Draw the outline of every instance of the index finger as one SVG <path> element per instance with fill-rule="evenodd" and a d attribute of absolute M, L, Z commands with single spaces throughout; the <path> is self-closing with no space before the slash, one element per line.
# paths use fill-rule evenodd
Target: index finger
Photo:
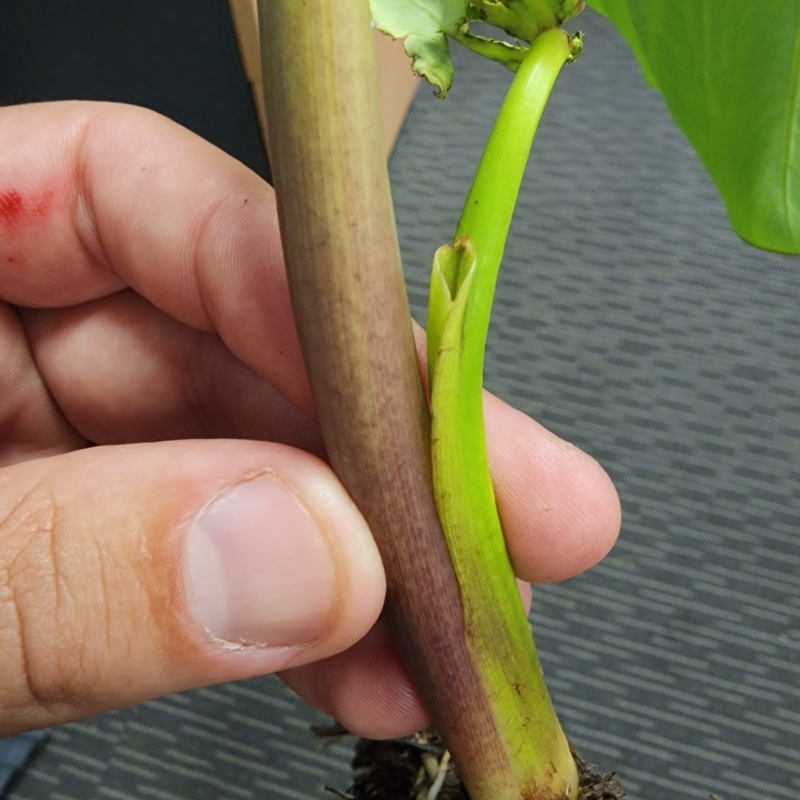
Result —
<path fill-rule="evenodd" d="M 192 327 L 217 332 L 236 356 L 269 381 L 293 403 L 309 414 L 312 403 L 294 324 L 283 265 L 273 189 L 243 165 L 195 135 L 155 113 L 133 107 L 103 103 L 69 102 L 0 108 L 0 299 L 25 307 L 52 308 L 78 304 L 130 286 L 162 310 Z"/>

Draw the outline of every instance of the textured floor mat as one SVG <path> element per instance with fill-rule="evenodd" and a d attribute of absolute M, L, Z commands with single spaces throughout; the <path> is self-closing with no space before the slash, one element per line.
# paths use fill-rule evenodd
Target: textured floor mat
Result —
<path fill-rule="evenodd" d="M 20 734 L 11 738 L 0 739 L 0 793 L 5 789 L 33 755 L 37 746 L 46 739 L 49 734 L 45 731 L 34 731 Z"/>
<path fill-rule="evenodd" d="M 587 759 L 619 771 L 632 799 L 651 800 L 764 800 L 795 799 L 800 793 L 800 499 L 800 366 L 800 261 L 752 250 L 731 233 L 713 185 L 609 24 L 587 13 L 579 21 L 587 34 L 585 55 L 563 75 L 542 123 L 501 275 L 487 366 L 487 386 L 598 458 L 613 476 L 623 500 L 624 520 L 620 543 L 603 565 L 585 576 L 534 592 L 534 620 L 544 665 L 567 731 Z M 271 678 L 181 695 L 60 729 L 8 796 L 14 800 L 113 798 L 315 798 L 322 783 L 347 784 L 347 743 L 321 751 L 305 729 L 315 716 Z M 391 165 L 397 214 L 414 308 L 420 320 L 432 250 L 448 238 L 509 75 L 456 50 L 456 83 L 448 101 L 438 101 L 422 86 Z"/>

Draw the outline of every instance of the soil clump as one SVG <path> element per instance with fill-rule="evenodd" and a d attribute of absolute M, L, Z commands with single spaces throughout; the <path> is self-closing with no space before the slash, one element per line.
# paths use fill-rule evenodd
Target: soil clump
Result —
<path fill-rule="evenodd" d="M 386 741 L 358 740 L 353 760 L 354 782 L 347 792 L 330 790 L 342 800 L 471 800 L 461 782 L 456 765 L 452 762 L 439 737 L 432 728 L 412 736 Z M 615 772 L 603 773 L 580 757 L 573 748 L 573 753 L 580 777 L 579 800 L 620 800 L 626 796 Z"/>

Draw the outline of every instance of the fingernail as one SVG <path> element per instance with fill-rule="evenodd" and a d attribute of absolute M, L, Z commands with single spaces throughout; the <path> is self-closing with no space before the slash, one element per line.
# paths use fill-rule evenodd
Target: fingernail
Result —
<path fill-rule="evenodd" d="M 190 606 L 199 625 L 215 638 L 229 643 L 289 646 L 311 643 L 321 635 L 332 613 L 335 600 L 335 568 L 327 542 L 313 517 L 293 493 L 276 477 L 261 477 L 232 487 L 204 509 L 190 528 L 187 551 L 187 592 Z"/>

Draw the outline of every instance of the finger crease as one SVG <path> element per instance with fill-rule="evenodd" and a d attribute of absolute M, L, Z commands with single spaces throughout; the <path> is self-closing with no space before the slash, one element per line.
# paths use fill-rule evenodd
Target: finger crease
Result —
<path fill-rule="evenodd" d="M 114 271 L 97 219 L 97 215 L 89 181 L 87 177 L 88 171 L 87 141 L 94 121 L 102 111 L 99 109 L 85 119 L 76 150 L 74 178 L 78 190 L 74 212 L 74 229 L 80 246 L 92 261 L 122 282 L 119 275 Z"/>

